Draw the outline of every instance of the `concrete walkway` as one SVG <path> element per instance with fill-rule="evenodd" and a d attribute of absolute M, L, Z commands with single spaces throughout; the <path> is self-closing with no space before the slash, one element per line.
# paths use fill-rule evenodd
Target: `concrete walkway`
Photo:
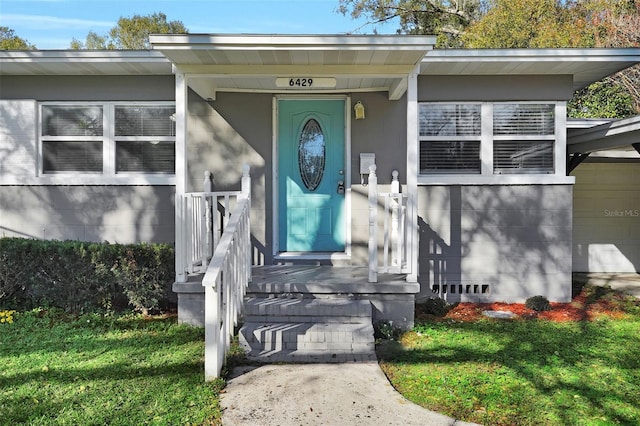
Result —
<path fill-rule="evenodd" d="M 392 387 L 376 362 L 369 363 L 264 365 L 259 367 L 243 367 L 235 369 L 233 374 L 221 396 L 223 426 L 245 425 L 266 426 L 328 425 L 332 426 L 369 425 L 410 426 L 471 425 L 425 409 L 407 400 Z"/>

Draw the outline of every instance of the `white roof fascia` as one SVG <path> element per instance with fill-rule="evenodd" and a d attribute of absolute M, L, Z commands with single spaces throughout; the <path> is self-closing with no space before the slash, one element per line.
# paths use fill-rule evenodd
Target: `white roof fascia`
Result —
<path fill-rule="evenodd" d="M 189 49 L 228 50 L 321 50 L 329 49 L 344 50 L 358 50 L 364 48 L 368 50 L 388 50 L 392 48 L 396 50 L 408 49 L 419 50 L 431 49 L 436 43 L 436 36 L 417 36 L 395 35 L 380 36 L 374 35 L 279 35 L 241 34 L 235 35 L 213 34 L 175 34 L 171 35 L 150 35 L 150 43 L 153 49 L 170 49 L 174 50 Z"/>
<path fill-rule="evenodd" d="M 607 76 L 634 65 L 640 63 L 640 48 L 556 48 L 552 49 L 455 49 L 433 50 L 427 51 L 421 65 L 421 75 L 550 75 L 569 74 L 574 76 L 574 91 L 582 88 Z M 496 67 L 501 64 L 502 68 Z"/>
<path fill-rule="evenodd" d="M 0 75 L 35 75 L 102 74 L 141 74 L 130 69 L 137 64 L 144 66 L 145 72 L 153 74 L 172 74 L 171 62 L 160 52 L 148 50 L 31 50 L 27 51 L 0 51 Z M 81 64 L 89 64 L 94 72 L 91 72 Z M 60 68 L 51 68 L 57 66 Z"/>
<path fill-rule="evenodd" d="M 616 120 L 612 122 L 573 132 L 568 135 L 567 142 L 568 153 L 587 153 L 595 151 L 609 150 L 622 147 L 628 146 L 634 143 L 640 142 L 640 116 L 635 116 L 626 119 Z"/>

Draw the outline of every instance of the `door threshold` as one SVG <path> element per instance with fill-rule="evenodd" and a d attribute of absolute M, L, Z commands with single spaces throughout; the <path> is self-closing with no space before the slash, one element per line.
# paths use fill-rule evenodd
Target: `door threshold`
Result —
<path fill-rule="evenodd" d="M 328 261 L 326 260 L 346 261 L 351 259 L 350 255 L 344 252 L 282 252 L 274 255 L 274 260 L 281 260 L 285 261 L 290 260 L 310 260 L 308 261 L 317 260 L 321 260 Z"/>

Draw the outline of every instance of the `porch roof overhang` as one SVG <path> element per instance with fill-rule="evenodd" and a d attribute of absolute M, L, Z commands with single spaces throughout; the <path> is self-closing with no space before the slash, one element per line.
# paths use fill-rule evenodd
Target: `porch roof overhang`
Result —
<path fill-rule="evenodd" d="M 0 75 L 172 75 L 172 63 L 159 52 L 147 50 L 127 50 L 123 51 L 107 50 L 42 50 L 22 51 L 0 51 Z"/>
<path fill-rule="evenodd" d="M 557 49 L 466 49 L 432 50 L 427 53 L 420 66 L 420 74 L 429 75 L 573 75 L 573 89 L 578 90 L 585 87 L 594 82 L 640 62 L 640 48 L 602 49 L 585 49 L 559 48 Z"/>
<path fill-rule="evenodd" d="M 568 131 L 567 140 L 567 148 L 568 154 L 586 154 L 594 152 L 614 150 L 623 151 L 628 151 L 633 158 L 640 154 L 637 147 L 640 147 L 640 116 L 635 116 L 626 119 L 614 120 L 590 127 Z"/>
<path fill-rule="evenodd" d="M 373 36 L 351 35 L 245 35 L 182 34 L 178 35 L 151 35 L 150 40 L 152 48 L 159 51 L 171 61 L 179 72 L 185 74 L 189 86 L 204 99 L 214 99 L 218 91 L 281 93 L 301 92 L 300 88 L 283 87 L 277 83 L 277 78 L 329 78 L 332 83 L 322 88 L 307 87 L 303 89 L 305 93 L 335 93 L 377 91 L 387 91 L 391 100 L 401 99 L 407 89 L 407 79 L 436 41 L 434 36 Z"/>

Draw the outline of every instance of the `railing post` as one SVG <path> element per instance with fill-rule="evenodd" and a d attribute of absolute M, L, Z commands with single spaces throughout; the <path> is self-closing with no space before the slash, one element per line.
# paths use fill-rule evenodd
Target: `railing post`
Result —
<path fill-rule="evenodd" d="M 391 247 L 392 255 L 391 262 L 392 266 L 401 266 L 399 241 L 398 224 L 398 215 L 399 203 L 401 202 L 400 193 L 400 187 L 398 177 L 399 174 L 397 170 L 393 170 L 392 174 L 391 191 Z"/>
<path fill-rule="evenodd" d="M 249 252 L 252 253 L 251 244 L 250 214 L 251 204 L 251 186 L 250 167 L 248 163 L 243 166 L 243 173 L 241 183 L 241 189 L 242 193 L 246 196 L 249 202 L 247 212 L 247 220 L 246 225 L 245 238 L 247 239 L 246 244 L 248 244 Z M 246 260 L 247 274 L 247 282 L 252 282 L 252 256 L 248 255 Z"/>
<path fill-rule="evenodd" d="M 206 192 L 212 192 L 213 184 L 212 177 L 212 173 L 209 171 L 205 171 L 204 174 L 203 187 L 203 191 Z"/>
<path fill-rule="evenodd" d="M 176 226 L 175 233 L 175 264 L 176 282 L 183 283 L 187 281 L 186 267 L 187 261 L 186 257 L 187 233 L 185 227 L 185 220 L 186 216 L 184 195 L 177 193 L 175 196 L 175 213 L 176 217 L 175 222 Z"/>
<path fill-rule="evenodd" d="M 368 244 L 369 254 L 369 277 L 368 281 L 373 283 L 377 282 L 378 261 L 377 244 L 377 205 L 378 201 L 377 184 L 376 165 L 372 164 L 369 168 L 369 173 L 368 184 L 369 188 L 368 192 L 369 210 L 369 240 Z"/>

